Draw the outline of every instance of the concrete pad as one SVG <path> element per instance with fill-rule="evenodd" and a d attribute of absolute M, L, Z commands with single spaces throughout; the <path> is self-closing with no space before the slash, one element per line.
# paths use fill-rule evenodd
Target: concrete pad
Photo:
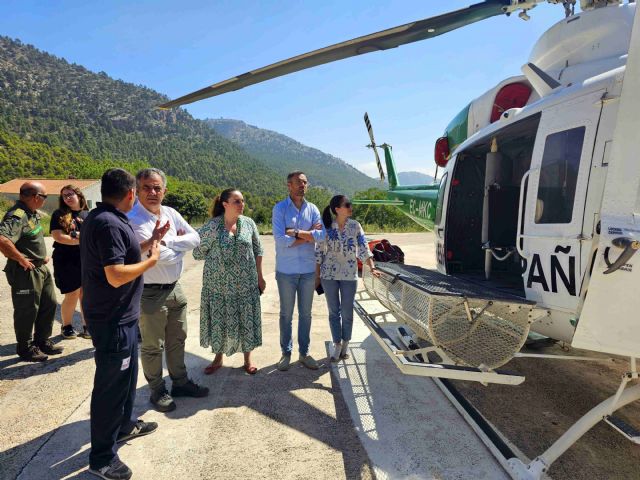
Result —
<path fill-rule="evenodd" d="M 333 372 L 337 379 L 360 439 L 370 458 L 377 479 L 505 479 L 510 478 L 458 412 L 431 379 L 422 377 L 412 377 L 401 373 L 378 344 L 362 321 L 356 316 L 352 341 L 349 348 L 350 358 L 333 364 Z"/>

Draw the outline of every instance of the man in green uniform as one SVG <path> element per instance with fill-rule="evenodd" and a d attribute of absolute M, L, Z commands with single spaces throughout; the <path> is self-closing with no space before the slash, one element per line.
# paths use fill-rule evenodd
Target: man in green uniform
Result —
<path fill-rule="evenodd" d="M 0 250 L 8 259 L 4 270 L 11 288 L 14 311 L 14 326 L 17 342 L 17 353 L 24 361 L 46 361 L 49 355 L 60 354 L 64 348 L 52 344 L 50 339 L 57 303 L 51 274 L 46 265 L 48 260 L 40 218 L 36 210 L 42 207 L 47 196 L 44 186 L 38 182 L 30 181 L 21 185 L 19 200 L 8 211 L 0 224 Z"/>

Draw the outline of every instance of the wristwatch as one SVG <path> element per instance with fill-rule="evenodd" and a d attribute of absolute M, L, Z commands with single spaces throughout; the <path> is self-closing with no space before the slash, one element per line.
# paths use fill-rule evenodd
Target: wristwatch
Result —
<path fill-rule="evenodd" d="M 294 236 L 297 240 L 299 237 L 299 231 L 300 230 L 296 229 L 294 231 Z"/>

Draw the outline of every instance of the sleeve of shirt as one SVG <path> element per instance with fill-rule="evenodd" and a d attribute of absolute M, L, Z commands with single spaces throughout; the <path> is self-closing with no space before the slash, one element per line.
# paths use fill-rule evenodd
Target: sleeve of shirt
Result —
<path fill-rule="evenodd" d="M 125 263 L 127 248 L 124 232 L 112 225 L 106 225 L 96 232 L 96 244 L 101 265 L 104 267 L 112 265 L 120 265 Z"/>
<path fill-rule="evenodd" d="M 262 256 L 264 255 L 264 251 L 260 240 L 257 226 L 254 221 L 250 218 L 250 224 L 252 227 L 252 244 L 253 252 L 255 257 Z"/>
<path fill-rule="evenodd" d="M 357 224 L 356 244 L 357 252 L 357 256 L 359 260 L 363 263 L 369 258 L 373 256 L 370 250 L 367 242 L 365 236 L 364 232 L 360 224 L 356 222 Z"/>
<path fill-rule="evenodd" d="M 286 235 L 285 230 L 286 232 L 285 218 L 283 208 L 276 204 L 272 211 L 272 231 L 276 245 L 284 247 L 290 247 L 295 241 L 295 237 Z"/>
<path fill-rule="evenodd" d="M 325 238 L 326 233 L 324 227 L 319 230 L 311 230 L 311 233 L 316 243 L 323 241 Z M 319 210 L 317 206 L 313 205 L 312 214 L 312 226 L 318 223 L 322 225 L 322 219 Z"/>
<path fill-rule="evenodd" d="M 141 243 L 150 238 L 152 234 L 152 232 L 146 224 L 140 220 L 137 216 L 131 215 L 129 218 L 129 222 L 134 232 L 137 242 Z"/>
<path fill-rule="evenodd" d="M 56 210 L 52 215 L 51 217 L 50 224 L 50 232 L 54 231 L 55 230 L 64 230 L 61 225 L 60 222 L 61 213 L 60 210 Z"/>
<path fill-rule="evenodd" d="M 167 248 L 177 251 L 182 252 L 192 250 L 200 245 L 200 237 L 194 228 L 188 224 L 181 215 L 180 213 L 173 209 L 171 211 L 171 217 L 176 230 L 184 230 L 185 234 L 178 236 L 177 235 L 169 238 L 165 237 L 163 240 Z"/>
<path fill-rule="evenodd" d="M 183 259 L 185 252 L 183 251 L 177 251 L 173 249 L 160 245 L 160 255 L 158 260 L 157 265 L 169 265 L 177 263 Z"/>
<path fill-rule="evenodd" d="M 214 234 L 212 226 L 213 221 L 211 219 L 197 231 L 198 235 L 199 233 L 200 243 L 193 251 L 193 255 L 194 259 L 199 260 L 204 260 L 211 248 L 214 240 Z"/>
<path fill-rule="evenodd" d="M 315 255 L 316 263 L 321 265 L 324 261 L 325 257 L 326 244 L 325 240 L 320 242 L 316 242 L 315 245 Z M 324 225 L 323 228 L 324 230 Z"/>
<path fill-rule="evenodd" d="M 13 243 L 17 243 L 21 236 L 22 230 L 22 221 L 20 218 L 13 216 L 7 216 L 0 224 L 0 234 L 8 239 Z"/>

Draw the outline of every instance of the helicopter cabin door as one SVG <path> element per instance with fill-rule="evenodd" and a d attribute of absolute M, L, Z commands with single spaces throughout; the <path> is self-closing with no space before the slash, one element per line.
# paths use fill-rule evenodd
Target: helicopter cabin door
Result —
<path fill-rule="evenodd" d="M 579 301 L 581 277 L 586 266 L 581 260 L 583 217 L 595 136 L 601 111 L 603 89 L 558 104 L 543 111 L 534 147 L 530 170 L 523 177 L 521 187 L 519 230 L 517 240 L 517 248 L 522 258 L 523 283 L 527 299 L 536 301 L 539 307 L 548 308 L 571 315 L 576 311 Z"/>
<path fill-rule="evenodd" d="M 599 244 L 583 306 L 571 346 L 613 354 L 640 358 L 640 253 L 640 170 L 638 134 L 640 130 L 640 22 L 640 15 L 636 13 L 619 104 L 600 213 Z"/>

